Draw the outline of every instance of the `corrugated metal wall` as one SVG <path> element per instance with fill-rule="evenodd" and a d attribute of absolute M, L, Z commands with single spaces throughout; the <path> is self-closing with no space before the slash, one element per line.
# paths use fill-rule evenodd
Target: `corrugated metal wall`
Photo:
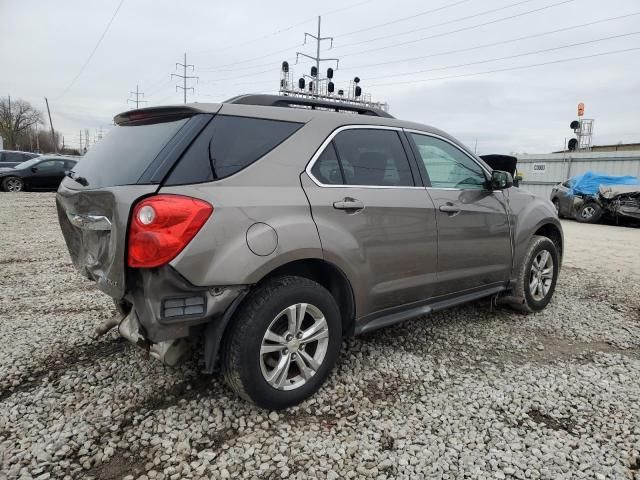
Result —
<path fill-rule="evenodd" d="M 547 154 L 527 154 L 518 156 L 518 173 L 522 175 L 523 179 L 520 183 L 520 187 L 542 197 L 549 198 L 553 186 L 564 181 L 573 176 L 589 171 L 614 175 L 631 175 L 640 177 L 640 151 L 621 151 L 617 152 L 590 152 Z"/>

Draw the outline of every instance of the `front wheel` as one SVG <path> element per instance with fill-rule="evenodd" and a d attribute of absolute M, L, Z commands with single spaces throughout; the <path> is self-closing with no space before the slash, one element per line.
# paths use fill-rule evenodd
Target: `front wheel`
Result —
<path fill-rule="evenodd" d="M 594 202 L 586 202 L 579 208 L 577 212 L 575 218 L 577 222 L 584 223 L 597 223 L 601 218 L 604 212 L 601 206 Z"/>
<path fill-rule="evenodd" d="M 24 191 L 24 183 L 22 179 L 18 177 L 8 177 L 3 180 L 2 185 L 4 190 L 8 192 L 19 192 Z"/>
<path fill-rule="evenodd" d="M 518 275 L 515 294 L 525 300 L 520 309 L 525 312 L 532 312 L 539 311 L 545 308 L 552 298 L 556 284 L 560 266 L 560 260 L 557 247 L 548 237 L 534 236 L 530 242 Z"/>
<path fill-rule="evenodd" d="M 223 340 L 221 356 L 222 370 L 226 382 L 237 394 L 261 407 L 274 410 L 288 407 L 299 403 L 317 391 L 328 376 L 338 356 L 342 338 L 340 311 L 331 293 L 314 281 L 297 276 L 284 276 L 268 280 L 254 291 L 240 308 Z"/>

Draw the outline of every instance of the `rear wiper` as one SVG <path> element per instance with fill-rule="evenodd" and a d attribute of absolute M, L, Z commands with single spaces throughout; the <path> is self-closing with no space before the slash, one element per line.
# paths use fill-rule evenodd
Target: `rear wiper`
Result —
<path fill-rule="evenodd" d="M 80 176 L 75 173 L 76 172 L 70 171 L 66 171 L 65 175 L 78 183 L 83 186 L 88 186 L 88 182 L 85 177 Z"/>

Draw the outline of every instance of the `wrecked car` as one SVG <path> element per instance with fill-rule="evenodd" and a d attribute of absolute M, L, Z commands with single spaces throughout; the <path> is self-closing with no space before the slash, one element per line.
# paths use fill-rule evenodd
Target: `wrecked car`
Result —
<path fill-rule="evenodd" d="M 286 408 L 311 396 L 324 383 L 339 356 L 344 337 L 360 334 L 484 297 L 526 312 L 542 311 L 552 299 L 563 255 L 563 230 L 550 201 L 513 187 L 512 174 L 491 168 L 456 139 L 433 127 L 396 119 L 384 111 L 358 104 L 272 95 L 244 95 L 220 104 L 194 104 L 133 110 L 115 116 L 115 126 L 64 179 L 56 197 L 59 221 L 74 266 L 115 301 L 121 313 L 99 329 L 102 333 L 115 326 L 121 335 L 168 365 L 175 365 L 197 347 L 208 374 L 219 366 L 226 383 L 242 397 L 268 409 Z"/>
<path fill-rule="evenodd" d="M 580 223 L 596 223 L 604 219 L 618 223 L 622 219 L 640 221 L 640 180 L 632 176 L 616 176 L 587 172 L 585 174 L 574 176 L 569 180 L 555 186 L 552 191 L 550 198 L 559 216 L 573 218 Z"/>

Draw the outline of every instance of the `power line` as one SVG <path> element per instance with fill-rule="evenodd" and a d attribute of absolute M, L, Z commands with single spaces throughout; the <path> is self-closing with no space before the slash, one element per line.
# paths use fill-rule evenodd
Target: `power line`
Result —
<path fill-rule="evenodd" d="M 338 35 L 338 36 L 343 37 L 370 30 L 389 25 L 416 18 L 425 15 L 453 7 L 469 1 L 471 0 L 461 0 L 451 4 L 436 8 L 416 13 L 416 14 L 390 21 L 352 31 Z M 525 0 L 528 1 L 534 1 L 532 0 Z"/>
<path fill-rule="evenodd" d="M 240 47 L 249 45 L 258 41 L 292 30 L 292 29 L 310 22 L 311 21 L 316 19 L 316 16 L 310 18 L 277 30 L 270 33 L 259 36 L 240 44 L 235 44 L 197 51 L 192 51 L 191 54 L 200 54 L 224 50 L 228 50 L 231 46 Z M 360 6 L 364 4 L 369 3 L 374 0 L 362 0 L 362 1 L 349 5 L 331 10 L 320 14 L 321 16 L 325 16 L 329 15 Z M 470 0 L 463 0 L 468 1 Z"/>
<path fill-rule="evenodd" d="M 358 54 L 368 53 L 372 52 L 420 42 L 426 40 L 449 35 L 497 23 L 519 17 L 527 15 L 558 6 L 576 1 L 577 0 L 564 0 L 559 2 L 532 10 L 508 16 L 482 23 L 436 34 L 408 41 L 374 48 L 367 50 L 347 53 L 342 55 L 342 57 L 352 56 Z"/>
<path fill-rule="evenodd" d="M 298 43 L 294 45 L 283 49 L 263 54 L 259 56 L 244 60 L 224 64 L 206 69 L 200 69 L 201 72 L 217 71 L 221 68 L 246 63 L 253 61 L 280 54 L 285 52 L 289 52 L 304 45 L 302 44 Z"/>
<path fill-rule="evenodd" d="M 340 45 L 341 48 L 368 43 L 374 41 L 382 40 L 399 36 L 406 35 L 417 32 L 437 27 L 459 22 L 493 13 L 515 7 L 527 3 L 529 3 L 536 0 L 522 0 L 505 6 L 487 10 L 474 14 L 465 16 L 442 22 L 428 25 L 422 27 L 393 34 L 391 34 L 351 43 Z"/>
<path fill-rule="evenodd" d="M 357 52 L 353 52 L 342 55 L 344 57 L 381 50 L 418 42 L 429 39 L 445 36 L 480 27 L 523 16 L 564 4 L 572 2 L 577 0 L 564 0 L 560 2 L 535 9 L 470 26 L 450 31 L 443 32 L 425 37 L 396 44 L 378 47 L 371 49 Z M 445 22 L 439 24 L 435 24 L 412 31 L 412 32 L 460 21 L 516 6 L 521 4 L 530 2 L 535 0 L 524 0 L 500 8 L 488 10 L 480 13 Z M 274 52 L 255 58 L 223 65 L 221 67 L 234 65 L 260 59 L 287 51 L 291 51 L 291 48 L 275 51 Z M 262 64 L 239 68 L 246 70 L 268 66 L 272 63 L 264 63 Z M 215 71 L 236 71 L 236 69 L 221 69 L 216 68 Z M 384 37 L 358 42 L 358 44 L 374 41 Z M 258 72 L 242 75 L 245 77 L 259 74 L 264 72 Z M 373 64 L 376 65 L 382 65 L 386 63 Z M 424 56 L 419 58 L 428 58 L 428 56 Z M 392 60 L 390 63 L 397 62 Z M 303 64 L 308 62 L 299 62 Z M 398 21 L 404 20 L 400 18 Z M 403 32 L 402 34 L 411 32 Z"/>
<path fill-rule="evenodd" d="M 194 87 L 187 87 L 187 79 L 198 79 L 198 76 L 187 76 L 187 69 L 190 68 L 194 72 L 194 65 L 187 63 L 187 55 L 188 54 L 184 53 L 184 63 L 176 62 L 176 70 L 179 66 L 183 66 L 183 74 L 181 75 L 173 73 L 171 75 L 172 79 L 174 76 L 183 79 L 183 86 L 176 85 L 176 91 L 179 89 L 183 90 L 184 100 L 185 105 L 186 103 L 187 91 L 190 90 L 194 91 Z"/>
<path fill-rule="evenodd" d="M 542 66 L 562 63 L 603 56 L 640 50 L 640 46 L 632 48 L 610 51 L 594 54 L 551 61 L 513 67 L 508 67 L 480 72 L 471 73 L 430 78 L 396 82 L 391 82 L 369 85 L 369 87 L 376 87 L 398 85 L 422 83 L 441 80 L 452 79 L 476 76 L 503 72 L 530 68 Z"/>
<path fill-rule="evenodd" d="M 603 41 L 631 36 L 640 34 L 640 31 L 633 32 L 622 34 L 586 41 L 554 47 L 533 51 L 501 57 L 482 60 L 471 62 L 428 69 L 406 72 L 373 77 L 371 77 L 372 80 L 412 75 L 463 67 L 498 61 L 511 59 L 568 48 L 596 43 Z"/>
<path fill-rule="evenodd" d="M 374 67 L 391 64 L 408 62 L 452 54 L 465 52 L 493 46 L 501 45 L 544 36 L 602 23 L 640 15 L 640 11 L 629 14 L 607 18 L 586 23 L 558 29 L 499 41 L 490 43 L 477 45 L 460 49 L 451 50 L 420 56 L 381 62 L 357 65 L 350 67 L 342 68 L 341 71 Z"/>
<path fill-rule="evenodd" d="M 113 14 L 111 18 L 107 24 L 102 34 L 95 45 L 89 56 L 82 66 L 80 70 L 70 83 L 56 99 L 62 98 L 72 87 L 78 79 L 82 74 L 90 62 L 108 31 L 122 5 L 124 2 L 124 0 L 120 0 L 120 1 Z"/>

